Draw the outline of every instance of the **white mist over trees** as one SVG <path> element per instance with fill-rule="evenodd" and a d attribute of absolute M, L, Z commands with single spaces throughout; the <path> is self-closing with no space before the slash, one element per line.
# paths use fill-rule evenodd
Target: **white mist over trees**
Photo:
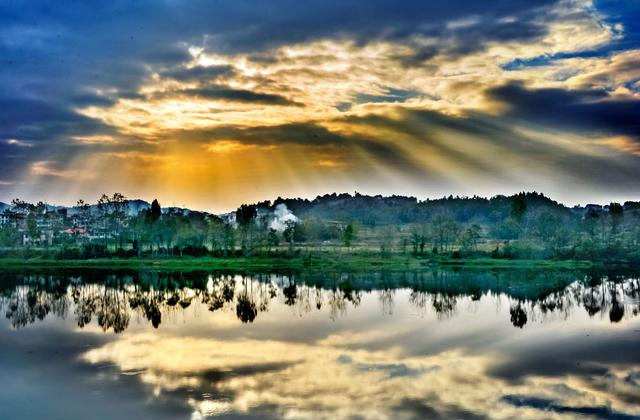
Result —
<path fill-rule="evenodd" d="M 274 230 L 277 232 L 283 232 L 287 227 L 288 223 L 298 223 L 298 218 L 287 208 L 286 204 L 281 203 L 281 204 L 276 205 L 275 209 L 273 213 L 274 218 L 269 225 L 269 228 Z"/>

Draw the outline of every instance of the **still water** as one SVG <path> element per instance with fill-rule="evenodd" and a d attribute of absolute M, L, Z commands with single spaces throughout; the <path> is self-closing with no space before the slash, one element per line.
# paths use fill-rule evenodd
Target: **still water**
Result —
<path fill-rule="evenodd" d="M 428 271 L 420 273 L 249 275 L 211 273 L 99 272 L 0 273 L 0 417 L 4 420 L 61 419 L 345 419 L 640 419 L 640 279 L 632 274 L 527 271 L 473 272 Z"/>

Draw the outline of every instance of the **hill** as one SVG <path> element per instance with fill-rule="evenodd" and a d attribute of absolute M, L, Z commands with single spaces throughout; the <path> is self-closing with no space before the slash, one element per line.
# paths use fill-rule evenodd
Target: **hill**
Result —
<path fill-rule="evenodd" d="M 257 208 L 274 210 L 277 205 L 283 204 L 300 218 L 310 217 L 343 222 L 356 221 L 365 226 L 380 226 L 394 224 L 417 223 L 426 221 L 438 214 L 446 214 L 459 223 L 475 223 L 484 224 L 495 223 L 504 219 L 519 209 L 529 217 L 535 217 L 544 212 L 550 213 L 563 218 L 576 214 L 575 210 L 569 208 L 539 193 L 533 192 L 522 193 L 511 196 L 495 196 L 491 198 L 450 196 L 437 199 L 418 200 L 414 197 L 397 196 L 363 195 L 356 192 L 354 195 L 346 194 L 327 194 L 311 200 L 297 198 L 287 199 L 279 197 L 272 203 L 268 201 L 254 204 Z"/>

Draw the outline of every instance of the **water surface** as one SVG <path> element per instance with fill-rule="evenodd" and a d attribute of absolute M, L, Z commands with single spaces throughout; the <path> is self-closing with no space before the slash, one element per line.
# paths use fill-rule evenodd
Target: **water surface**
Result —
<path fill-rule="evenodd" d="M 433 271 L 416 273 L 253 275 L 204 273 L 94 272 L 0 273 L 0 373 L 0 405 L 3 419 L 271 419 L 640 419 L 640 280 L 632 274 L 529 271 L 461 272 Z"/>

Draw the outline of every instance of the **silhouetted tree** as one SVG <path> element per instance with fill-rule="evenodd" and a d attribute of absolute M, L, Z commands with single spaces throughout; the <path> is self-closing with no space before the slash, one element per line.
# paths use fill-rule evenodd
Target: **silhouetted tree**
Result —
<path fill-rule="evenodd" d="M 522 328 L 527 322 L 527 314 L 525 310 L 520 302 L 510 308 L 510 316 L 511 322 L 514 326 L 518 328 Z"/>
<path fill-rule="evenodd" d="M 512 198 L 511 211 L 511 216 L 516 222 L 521 223 L 524 215 L 527 209 L 527 204 L 525 195 L 521 193 L 516 195 Z"/>
<path fill-rule="evenodd" d="M 257 214 L 257 210 L 255 206 L 243 204 L 236 211 L 236 221 L 240 226 L 246 226 L 250 223 L 256 218 Z"/>
<path fill-rule="evenodd" d="M 614 237 L 618 232 L 619 227 L 622 222 L 624 218 L 624 209 L 622 205 L 613 201 L 609 206 L 609 213 L 611 220 L 611 232 Z"/>
<path fill-rule="evenodd" d="M 241 292 L 238 296 L 236 306 L 236 314 L 238 319 L 245 323 L 250 323 L 254 321 L 258 313 L 256 305 L 250 297 L 246 290 Z"/>
<path fill-rule="evenodd" d="M 161 216 L 161 207 L 157 199 L 154 199 L 151 204 L 149 215 L 150 216 L 150 220 L 153 222 L 157 221 Z"/>

